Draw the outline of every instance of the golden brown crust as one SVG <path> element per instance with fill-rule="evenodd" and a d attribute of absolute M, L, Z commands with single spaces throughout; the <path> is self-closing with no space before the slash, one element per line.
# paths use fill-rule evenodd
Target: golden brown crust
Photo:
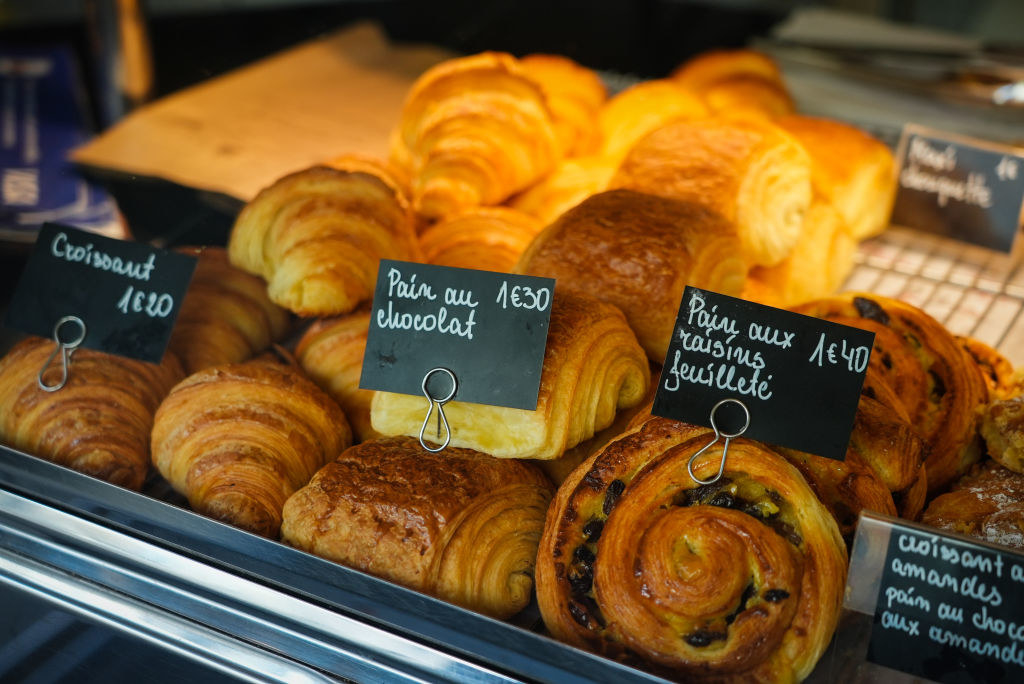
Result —
<path fill-rule="evenodd" d="M 737 114 L 762 116 L 777 118 L 795 112 L 795 105 L 787 89 L 780 70 L 774 60 L 763 53 L 747 49 L 709 51 L 696 56 L 678 67 L 670 76 L 672 80 L 701 97 L 711 111 L 728 116 Z"/>
<path fill-rule="evenodd" d="M 742 290 L 746 269 L 732 225 L 716 213 L 696 204 L 625 190 L 603 192 L 580 203 L 537 236 L 521 257 L 516 272 L 556 278 L 560 290 L 587 293 L 621 309 L 651 360 L 659 364 L 664 361 L 683 290 L 687 284 L 738 297 Z"/>
<path fill-rule="evenodd" d="M 174 383 L 183 376 L 181 365 L 173 353 L 167 352 L 160 366 L 81 348 L 73 352 L 68 382 L 61 390 L 46 393 L 37 386 L 37 376 L 56 346 L 52 340 L 32 337 L 17 344 L 0 362 L 0 440 L 12 447 L 120 486 L 137 490 L 141 488 L 149 469 L 149 434 L 158 405 Z M 61 374 L 57 364 L 51 364 L 43 377 L 52 385 Z"/>
<path fill-rule="evenodd" d="M 549 54 L 533 54 L 521 58 L 520 64 L 527 75 L 540 85 L 546 96 L 562 152 L 565 156 L 577 156 L 595 153 L 600 148 L 601 136 L 597 118 L 599 109 L 607 98 L 607 90 L 597 73 L 564 56 Z"/>
<path fill-rule="evenodd" d="M 958 341 L 968 354 L 978 366 L 984 377 L 992 399 L 1007 398 L 1024 391 L 1018 384 L 1020 379 L 1011 362 L 995 349 L 979 340 L 969 337 L 957 336 Z"/>
<path fill-rule="evenodd" d="M 187 497 L 195 511 L 260 535 L 276 538 L 281 522 L 281 508 L 289 495 L 304 484 L 325 463 L 336 456 L 351 443 L 351 430 L 339 406 L 296 368 L 268 361 L 257 360 L 215 367 L 194 374 L 176 385 L 157 410 L 151 437 L 153 464 L 174 489 Z"/>
<path fill-rule="evenodd" d="M 343 410 L 352 428 L 357 441 L 364 441 L 381 436 L 371 427 L 370 408 L 373 391 L 359 388 L 370 317 L 369 307 L 362 308 L 344 316 L 318 320 L 309 327 L 297 344 L 295 351 L 298 362 L 311 379 L 334 399 Z"/>
<path fill-rule="evenodd" d="M 418 257 L 413 216 L 404 198 L 384 180 L 364 172 L 352 172 L 321 166 L 289 174 L 262 191 L 240 212 L 233 228 L 228 247 L 229 259 L 234 266 L 263 277 L 268 282 L 268 294 L 275 303 L 303 316 L 344 314 L 372 297 L 379 260 L 383 258 L 414 260 Z"/>
<path fill-rule="evenodd" d="M 859 240 L 878 234 L 887 228 L 896 190 L 896 165 L 892 152 L 885 144 L 857 128 L 838 121 L 797 115 L 780 118 L 777 123 L 800 141 L 812 159 L 812 181 L 816 191 L 822 195 L 840 212 L 854 237 Z"/>
<path fill-rule="evenodd" d="M 551 174 L 510 201 L 509 205 L 518 210 L 537 217 L 543 226 L 549 225 L 565 212 L 574 207 L 589 197 L 606 190 L 618 164 L 606 156 L 592 155 L 593 156 L 566 159 L 561 162 Z"/>
<path fill-rule="evenodd" d="M 609 187 L 630 189 L 701 204 L 718 213 L 735 224 L 744 255 L 751 264 L 770 266 L 778 263 L 788 255 L 798 241 L 812 197 L 810 180 L 811 162 L 803 147 L 789 134 L 766 120 L 753 119 L 735 120 L 720 118 L 668 124 L 647 135 L 630 150 L 612 180 Z"/>
<path fill-rule="evenodd" d="M 394 164 L 405 167 L 411 179 L 411 190 L 415 211 L 428 219 L 437 219 L 473 206 L 499 204 L 511 195 L 526 188 L 551 170 L 560 156 L 551 112 L 542 87 L 529 77 L 515 58 L 505 53 L 486 52 L 444 62 L 425 72 L 412 87 L 403 106 L 398 125 L 392 136 L 391 157 Z"/>
<path fill-rule="evenodd" d="M 733 50 L 713 50 L 704 52 L 690 59 L 675 69 L 670 77 L 684 86 L 695 91 L 701 91 L 717 83 L 734 78 L 745 76 L 756 77 L 781 84 L 783 81 L 781 72 L 776 62 L 764 53 L 748 49 L 735 49 Z"/>
<path fill-rule="evenodd" d="M 1012 471 L 991 460 L 975 466 L 970 473 L 955 483 L 949 492 L 934 499 L 922 515 L 921 522 L 940 529 L 963 534 L 1017 549 L 1024 549 L 1024 475 Z"/>
<path fill-rule="evenodd" d="M 698 677 L 719 681 L 796 681 L 808 675 L 830 640 L 838 619 L 846 573 L 846 552 L 836 524 L 797 471 L 782 458 L 746 439 L 731 441 L 725 475 L 717 484 L 700 487 L 687 476 L 686 461 L 710 440 L 709 430 L 659 418 L 648 418 L 576 469 L 559 489 L 549 513 L 538 556 L 537 575 L 538 602 L 547 628 L 558 638 L 610 657 L 675 677 Z M 713 449 L 697 458 L 695 472 L 706 478 L 717 471 L 721 452 Z"/>
<path fill-rule="evenodd" d="M 1002 466 L 1018 473 L 1024 473 L 1024 396 L 1017 396 L 1013 398 L 993 401 L 985 410 L 981 426 L 981 434 L 985 441 L 990 456 Z"/>
<path fill-rule="evenodd" d="M 197 258 L 197 264 L 174 325 L 169 347 L 181 360 L 187 374 L 215 365 L 244 361 L 282 338 L 290 328 L 290 318 L 287 311 L 271 302 L 267 295 L 265 283 L 260 279 L 230 265 L 225 249 L 218 247 L 183 247 L 176 250 Z"/>
<path fill-rule="evenodd" d="M 295 493 L 285 505 L 282 540 L 304 550 L 495 617 L 506 618 L 521 610 L 529 601 L 536 550 L 552 486 L 533 465 L 512 460 L 499 460 L 472 451 L 451 447 L 436 455 L 422 449 L 414 438 L 393 438 L 367 442 L 351 448 L 321 469 L 307 485 Z"/>
<path fill-rule="evenodd" d="M 875 340 L 870 363 L 889 383 L 903 403 L 911 423 L 916 426 L 924 442 L 929 495 L 935 496 L 981 458 L 981 447 L 978 431 L 981 407 L 987 401 L 988 393 L 981 372 L 952 335 L 940 324 L 920 309 L 894 299 L 866 293 L 845 293 L 795 307 L 795 311 L 875 332 Z"/>
<path fill-rule="evenodd" d="M 420 246 L 425 262 L 437 265 L 500 272 L 507 272 L 511 270 L 522 252 L 543 226 L 535 217 L 508 207 L 477 207 L 454 215 L 438 222 L 423 232 L 420 238 Z"/>
<path fill-rule="evenodd" d="M 532 411 L 453 401 L 445 404 L 444 409 L 451 431 L 451 444 L 504 458 L 553 459 L 611 423 L 617 411 L 641 402 L 650 383 L 647 358 L 621 312 L 613 306 L 584 295 L 555 288 L 536 410 Z M 371 404 L 372 427 L 384 434 L 418 436 L 424 416 L 423 397 L 376 391 Z M 435 439 L 429 430 L 424 438 Z"/>
<path fill-rule="evenodd" d="M 617 94 L 606 102 L 599 114 L 603 143 L 601 154 L 617 165 L 636 143 L 653 130 L 677 120 L 691 120 L 705 117 L 710 113 L 701 99 L 671 80 L 661 79 L 640 82 Z"/>

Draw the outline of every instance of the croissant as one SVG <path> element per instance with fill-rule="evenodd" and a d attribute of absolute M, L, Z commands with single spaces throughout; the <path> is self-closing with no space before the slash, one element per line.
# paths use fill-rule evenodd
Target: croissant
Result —
<path fill-rule="evenodd" d="M 869 330 L 875 333 L 875 340 L 869 364 L 884 376 L 903 403 L 912 424 L 917 427 L 924 444 L 929 496 L 942 491 L 981 458 L 981 444 L 978 436 L 979 410 L 987 400 L 988 394 L 982 374 L 978 367 L 946 329 L 922 310 L 900 301 L 872 294 L 846 293 L 804 304 L 793 309 L 798 312 Z"/>
<path fill-rule="evenodd" d="M 352 428 L 355 438 L 359 441 L 365 441 L 381 436 L 371 427 L 370 406 L 374 391 L 359 388 L 362 367 L 370 320 L 369 307 L 363 307 L 347 315 L 317 320 L 306 331 L 296 345 L 295 355 L 299 364 L 311 379 L 332 397 L 342 409 Z"/>
<path fill-rule="evenodd" d="M 827 296 L 840 287 L 852 269 L 857 245 L 838 212 L 823 198 L 816 195 L 806 213 L 801 234 L 792 251 L 779 263 L 773 266 L 757 266 L 751 269 L 748 283 L 745 287 L 745 298 L 772 306 L 787 307 L 812 299 Z M 766 298 L 762 292 L 770 292 Z"/>
<path fill-rule="evenodd" d="M 921 517 L 921 522 L 936 528 L 981 539 L 988 542 L 1024 550 L 1024 475 L 1007 469 L 995 461 L 989 460 L 975 466 L 969 473 L 953 484 L 950 491 L 933 499 Z"/>
<path fill-rule="evenodd" d="M 797 470 L 783 458 L 752 441 L 740 438 L 730 441 L 724 476 L 712 485 L 699 486 L 687 474 L 688 459 L 713 439 L 709 430 L 659 418 L 649 418 L 615 440 L 572 473 L 560 487 L 549 510 L 538 554 L 536 577 L 538 603 L 545 625 L 557 639 L 674 678 L 745 682 L 793 681 L 807 677 L 830 641 L 839 616 L 846 576 L 847 553 L 836 523 Z M 700 478 L 716 475 L 723 452 L 715 447 L 697 457 L 693 468 Z"/>
<path fill-rule="evenodd" d="M 436 219 L 473 206 L 499 204 L 511 195 L 530 185 L 550 171 L 558 160 L 559 152 L 554 123 L 543 90 L 528 75 L 516 59 L 504 53 L 486 52 L 480 54 L 446 61 L 428 70 L 413 85 L 403 106 L 398 125 L 392 136 L 390 157 L 394 163 L 405 167 L 411 177 L 413 206 L 417 212 L 429 219 Z"/>
<path fill-rule="evenodd" d="M 226 251 L 219 247 L 188 247 L 177 250 L 197 258 L 197 263 L 185 297 L 182 302 L 168 346 L 182 362 L 187 374 L 215 365 L 244 361 L 282 338 L 288 331 L 290 324 L 288 312 L 269 300 L 264 281 L 230 265 Z"/>
<path fill-rule="evenodd" d="M 544 226 L 549 225 L 565 212 L 574 207 L 590 196 L 606 190 L 617 166 L 610 158 L 597 155 L 563 160 L 550 175 L 509 201 L 510 206 L 518 210 L 537 217 Z"/>
<path fill-rule="evenodd" d="M 990 396 L 994 399 L 1010 397 L 1020 392 L 1023 388 L 1018 388 L 1019 377 L 1010 361 L 999 352 L 981 341 L 970 337 L 957 336 L 957 340 L 982 371 Z"/>
<path fill-rule="evenodd" d="M 32 337 L 16 344 L 0 362 L 0 440 L 12 447 L 114 484 L 134 490 L 141 489 L 149 469 L 149 436 L 154 414 L 162 398 L 183 375 L 181 364 L 173 353 L 166 353 L 160 366 L 82 348 L 73 351 L 67 384 L 56 392 L 45 392 L 38 387 L 37 376 L 56 346 L 52 340 Z M 52 386 L 59 379 L 61 370 L 57 361 L 47 368 L 43 381 Z"/>
<path fill-rule="evenodd" d="M 617 164 L 639 140 L 652 131 L 674 120 L 690 120 L 704 118 L 709 114 L 708 109 L 698 97 L 671 80 L 660 79 L 641 82 L 627 88 L 607 101 L 599 113 L 599 120 L 603 142 L 601 154 Z"/>
<path fill-rule="evenodd" d="M 293 546 L 497 618 L 508 618 L 523 609 L 530 600 L 536 551 L 552 490 L 544 475 L 531 464 L 510 460 L 499 460 L 468 450 L 449 447 L 440 455 L 424 451 L 415 439 L 394 438 L 367 442 L 351 448 L 323 468 L 285 503 L 282 539 Z"/>
<path fill-rule="evenodd" d="M 288 175 L 261 191 L 242 211 L 236 219 L 228 245 L 229 259 L 234 266 L 263 277 L 268 282 L 268 294 L 273 302 L 303 316 L 330 315 L 348 312 L 373 296 L 379 259 L 415 260 L 418 256 L 412 213 L 402 195 L 378 176 L 320 166 Z"/>
<path fill-rule="evenodd" d="M 542 227 L 537 218 L 508 207 L 477 207 L 441 220 L 422 233 L 420 237 L 420 246 L 425 262 L 438 265 L 501 272 L 507 272 L 511 270 L 522 252 Z"/>
<path fill-rule="evenodd" d="M 812 161 L 812 182 L 816 191 L 820 193 L 840 212 L 854 238 L 859 240 L 880 233 L 888 227 L 896 191 L 896 164 L 890 149 L 882 142 L 850 125 L 834 120 L 795 115 L 780 118 L 776 123 L 796 138 L 808 152 Z"/>
<path fill-rule="evenodd" d="M 597 73 L 563 56 L 550 54 L 534 54 L 521 58 L 520 63 L 526 74 L 540 85 L 547 99 L 560 147 L 564 156 L 580 156 L 594 153 L 599 149 L 601 132 L 598 123 L 598 112 L 607 98 L 607 90 Z"/>
<path fill-rule="evenodd" d="M 157 410 L 151 438 L 153 464 L 174 489 L 188 498 L 191 508 L 204 515 L 270 538 L 278 537 L 282 508 L 289 495 L 308 482 L 316 471 L 351 443 L 351 430 L 339 406 L 294 367 L 262 360 L 243 363 L 213 367 L 190 376 L 175 386 Z"/>
<path fill-rule="evenodd" d="M 710 51 L 693 58 L 679 67 L 669 77 L 701 97 L 712 112 L 730 115 L 738 113 L 760 115 L 775 118 L 794 113 L 795 107 L 776 62 L 764 54 L 751 49 Z"/>
<path fill-rule="evenodd" d="M 647 391 L 650 378 L 647 360 L 621 312 L 616 308 L 585 295 L 556 289 L 552 304 L 537 405 L 534 411 L 452 401 L 443 406 L 451 431 L 451 445 L 472 449 L 502 458 L 553 459 L 611 423 L 617 411 L 639 404 Z M 372 428 L 386 435 L 418 435 L 424 418 L 425 408 L 423 397 L 376 391 L 371 404 Z M 432 431 L 427 431 L 426 438 L 432 438 Z"/>
<path fill-rule="evenodd" d="M 743 288 L 746 269 L 732 225 L 716 213 L 696 204 L 625 190 L 617 190 L 597 194 L 569 211 L 537 236 L 520 258 L 516 272 L 555 278 L 560 289 L 588 293 L 623 310 L 630 325 L 651 360 L 660 363 L 665 359 L 684 287 L 688 284 L 737 297 Z"/>
<path fill-rule="evenodd" d="M 630 189 L 698 203 L 721 214 L 736 225 L 743 253 L 751 264 L 770 266 L 779 263 L 791 252 L 799 239 L 805 216 L 811 202 L 810 159 L 798 142 L 780 128 L 764 120 L 751 119 L 742 121 L 722 119 L 672 123 L 652 132 L 631 149 L 611 181 L 610 187 Z"/>

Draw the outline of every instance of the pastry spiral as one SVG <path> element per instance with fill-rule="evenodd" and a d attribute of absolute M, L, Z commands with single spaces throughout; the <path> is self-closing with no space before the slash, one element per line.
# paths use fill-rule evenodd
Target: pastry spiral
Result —
<path fill-rule="evenodd" d="M 534 237 L 543 227 L 537 218 L 508 207 L 477 207 L 441 220 L 423 232 L 420 237 L 420 247 L 425 261 L 431 264 L 498 272 L 510 272 L 520 255 Z"/>
<path fill-rule="evenodd" d="M 332 397 L 343 410 L 357 441 L 365 441 L 380 436 L 371 426 L 370 409 L 373 391 L 359 388 L 370 317 L 369 307 L 363 307 L 358 310 L 343 316 L 317 320 L 309 327 L 297 344 L 295 354 L 298 363 L 312 380 Z"/>
<path fill-rule="evenodd" d="M 520 258 L 516 272 L 555 278 L 560 289 L 588 293 L 621 309 L 652 362 L 662 363 L 667 352 L 682 294 L 687 284 L 738 297 L 743 287 L 747 267 L 740 255 L 739 242 L 730 223 L 716 213 L 696 204 L 625 190 L 617 190 L 597 194 L 569 211 L 537 236 Z"/>
<path fill-rule="evenodd" d="M 136 490 L 141 488 L 149 469 L 149 436 L 155 411 L 173 384 L 183 377 L 181 365 L 173 353 L 166 353 L 160 366 L 82 348 L 73 352 L 67 384 L 56 392 L 45 392 L 38 387 L 37 376 L 55 348 L 53 340 L 31 337 L 17 344 L 0 362 L 0 440 L 12 447 L 114 484 Z M 48 367 L 43 379 L 52 386 L 61 375 L 58 361 Z"/>
<path fill-rule="evenodd" d="M 716 484 L 700 486 L 689 477 L 686 466 L 690 457 L 710 441 L 710 431 L 661 418 L 650 418 L 616 440 L 572 473 L 559 489 L 550 508 L 537 560 L 537 597 L 544 622 L 553 635 L 576 646 L 678 678 L 708 678 L 717 681 L 795 681 L 807 676 L 831 639 L 841 607 L 847 562 L 846 549 L 834 520 L 798 472 L 786 460 L 751 440 L 731 440 L 724 475 Z M 722 451 L 714 447 L 697 458 L 694 471 L 704 479 L 717 473 Z"/>
<path fill-rule="evenodd" d="M 464 447 L 502 458 L 553 459 L 610 424 L 618 411 L 640 404 L 648 388 L 650 378 L 647 359 L 621 312 L 614 307 L 588 296 L 556 289 L 552 304 L 537 405 L 535 411 L 453 401 L 444 405 L 453 446 Z M 371 404 L 372 427 L 384 435 L 419 435 L 425 411 L 424 397 L 376 391 Z M 427 431 L 426 438 L 433 439 L 433 431 Z"/>
<path fill-rule="evenodd" d="M 351 430 L 340 408 L 297 369 L 269 361 L 255 360 L 244 363 L 213 367 L 192 375 L 175 386 L 157 410 L 151 437 L 153 464 L 175 490 L 187 497 L 194 511 L 269 538 L 277 538 L 284 501 L 319 469 L 351 443 Z"/>
<path fill-rule="evenodd" d="M 905 406 L 907 415 L 923 439 L 929 495 L 935 496 L 980 459 L 982 450 L 978 433 L 980 410 L 987 400 L 988 392 L 982 373 L 951 333 L 921 309 L 897 300 L 872 294 L 844 293 L 795 307 L 794 311 L 875 332 L 875 340 L 869 364 L 885 378 Z"/>
<path fill-rule="evenodd" d="M 393 438 L 367 442 L 350 448 L 320 470 L 307 485 L 291 496 L 285 505 L 281 539 L 293 546 L 342 564 L 364 571 L 494 617 L 506 618 L 520 611 L 530 600 L 536 551 L 553 488 L 532 464 L 496 459 L 472 451 L 450 447 L 440 454 L 425 452 L 414 438 Z"/>
<path fill-rule="evenodd" d="M 219 247 L 188 247 L 177 250 L 197 258 L 197 264 L 177 317 L 168 348 L 175 353 L 183 363 L 186 373 L 190 374 L 211 366 L 244 361 L 278 341 L 289 331 L 290 319 L 287 311 L 269 300 L 265 283 L 259 278 L 231 266 L 225 250 Z"/>
<path fill-rule="evenodd" d="M 372 297 L 380 259 L 415 260 L 418 256 L 412 213 L 401 193 L 377 176 L 320 166 L 290 174 L 259 193 L 237 216 L 227 250 L 232 264 L 248 272 L 262 276 L 268 282 L 268 293 L 272 301 L 302 316 L 334 315 L 351 311 L 360 303 Z"/>
<path fill-rule="evenodd" d="M 698 121 L 672 123 L 653 131 L 631 149 L 611 181 L 610 187 L 630 189 L 698 203 L 721 214 L 736 226 L 743 253 L 751 264 L 771 266 L 780 262 L 791 252 L 799 239 L 805 216 L 811 202 L 811 160 L 800 144 L 786 132 L 766 120 L 750 119 L 740 120 L 707 119 Z"/>
<path fill-rule="evenodd" d="M 499 204 L 511 195 L 526 188 L 551 170 L 560 156 L 554 123 L 543 90 L 511 55 L 486 51 L 480 54 L 446 61 L 428 70 L 413 85 L 403 106 L 398 125 L 392 136 L 391 157 L 393 162 L 406 168 L 410 177 L 413 206 L 418 213 L 429 219 L 437 219 L 474 206 Z"/>

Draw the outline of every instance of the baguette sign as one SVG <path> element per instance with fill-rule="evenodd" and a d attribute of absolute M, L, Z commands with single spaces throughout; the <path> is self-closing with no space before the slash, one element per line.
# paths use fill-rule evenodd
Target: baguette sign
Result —
<path fill-rule="evenodd" d="M 553 279 L 386 260 L 381 260 L 379 270 L 360 382 L 360 388 L 421 395 L 425 374 L 440 366 L 453 372 L 458 381 L 454 400 L 529 410 L 536 409 L 554 287 Z"/>
<path fill-rule="evenodd" d="M 86 326 L 83 347 L 154 363 L 161 361 L 196 263 L 193 257 L 139 243 L 118 240 L 55 224 L 45 224 L 39 232 L 36 243 L 16 288 L 5 319 L 5 326 L 33 335 L 52 338 L 56 322 L 67 316 L 78 316 Z"/>
<path fill-rule="evenodd" d="M 683 296 L 652 410 L 655 415 L 707 426 L 713 408 L 721 399 L 739 399 L 749 410 L 750 424 L 743 436 L 843 461 L 873 343 L 873 333 L 687 286 Z M 731 416 L 734 426 L 741 409 L 727 405 L 723 409 L 736 409 Z M 726 425 L 722 425 L 724 433 L 735 431 Z"/>
<path fill-rule="evenodd" d="M 1019 609 L 1024 603 L 1024 556 L 1003 549 L 971 542 L 935 531 L 926 531 L 893 521 L 878 594 L 867 659 L 874 663 L 939 682 L 1024 682 L 1024 617 Z"/>
<path fill-rule="evenodd" d="M 898 151 L 900 162 L 897 193 L 891 223 L 936 233 L 1004 252 L 1012 252 L 1018 239 L 1024 207 L 1024 153 L 1021 149 L 936 131 L 910 124 L 904 128 Z"/>

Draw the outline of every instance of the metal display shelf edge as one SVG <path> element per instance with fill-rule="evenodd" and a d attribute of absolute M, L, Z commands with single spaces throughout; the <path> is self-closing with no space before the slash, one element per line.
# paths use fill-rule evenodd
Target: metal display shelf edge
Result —
<path fill-rule="evenodd" d="M 585 652 L 522 628 L 492 619 L 201 516 L 156 499 L 109 484 L 0 445 L 0 487 L 14 504 L 21 494 L 28 509 L 43 504 L 13 522 L 20 534 L 5 534 L 0 543 L 18 547 L 14 550 L 55 566 L 75 562 L 77 574 L 131 596 L 290 656 L 298 649 L 297 659 L 321 668 L 343 656 L 372 669 L 374 661 L 411 672 L 413 677 L 497 682 L 507 678 L 559 682 L 604 680 L 624 682 L 663 681 L 656 677 Z M 330 622 L 344 622 L 345 633 L 338 636 L 323 628 Z M 101 527 L 74 535 L 78 523 Z M 342 676 L 369 672 L 353 665 Z M 321 616 L 321 630 L 310 623 L 309 615 Z M 300 604 L 305 608 L 293 614 L 285 609 Z M 100 543 L 110 533 L 117 543 Z M 40 517 L 38 512 L 49 509 L 54 514 Z M 354 630 L 351 620 L 367 627 Z M 5 518 L 16 515 L 6 506 Z"/>

